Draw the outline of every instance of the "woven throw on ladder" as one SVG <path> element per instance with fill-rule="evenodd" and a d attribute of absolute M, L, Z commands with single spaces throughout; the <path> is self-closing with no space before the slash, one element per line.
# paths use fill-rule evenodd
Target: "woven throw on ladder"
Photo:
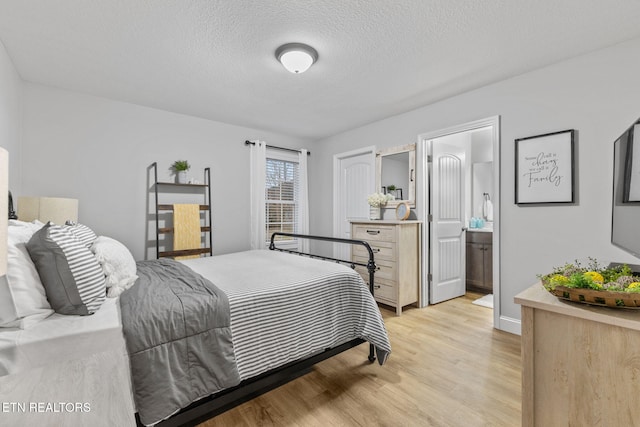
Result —
<path fill-rule="evenodd" d="M 200 213 L 200 209 L 198 204 L 173 204 L 174 222 L 174 250 L 197 249 L 201 247 L 201 236 Z M 186 255 L 184 256 L 175 256 L 176 260 L 199 258 L 199 255 Z"/>

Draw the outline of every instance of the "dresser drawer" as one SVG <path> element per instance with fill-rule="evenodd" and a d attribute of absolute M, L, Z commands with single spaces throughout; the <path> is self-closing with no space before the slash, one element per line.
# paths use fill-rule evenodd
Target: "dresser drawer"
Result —
<path fill-rule="evenodd" d="M 395 228 L 392 226 L 388 226 L 376 224 L 366 225 L 368 224 L 354 224 L 353 227 L 352 238 L 357 240 L 376 241 L 395 242 Z"/>
<path fill-rule="evenodd" d="M 377 260 L 375 261 L 377 269 L 375 273 L 375 279 L 381 278 L 379 279 L 395 280 L 396 264 L 395 262 L 386 260 Z M 368 272 L 366 267 L 362 266 L 356 266 L 356 271 L 358 271 L 364 279 L 368 282 Z M 352 261 L 366 264 L 368 262 L 368 258 L 354 257 Z"/>
<path fill-rule="evenodd" d="M 376 279 L 374 283 L 375 287 L 374 292 L 374 298 L 384 303 L 391 303 L 395 304 L 397 301 L 397 291 L 396 287 L 395 282 L 389 282 L 383 279 Z"/>
<path fill-rule="evenodd" d="M 380 300 L 386 303 L 393 303 L 397 302 L 397 290 L 395 282 L 390 280 L 379 278 L 377 274 L 376 275 L 374 285 L 374 296 L 376 300 Z M 369 286 L 369 281 L 368 274 L 364 269 L 360 273 L 367 286 Z"/>
<path fill-rule="evenodd" d="M 390 260 L 395 261 L 395 243 L 389 242 L 370 241 L 369 243 L 372 250 L 374 254 L 374 258 L 376 261 L 381 260 Z M 352 245 L 352 255 L 355 257 L 359 257 L 363 258 L 368 259 L 369 255 L 368 251 L 364 246 L 358 245 Z"/>

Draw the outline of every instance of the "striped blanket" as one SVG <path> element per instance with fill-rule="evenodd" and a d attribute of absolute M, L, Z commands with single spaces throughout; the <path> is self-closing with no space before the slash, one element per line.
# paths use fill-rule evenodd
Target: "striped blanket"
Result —
<path fill-rule="evenodd" d="M 187 266 L 208 279 L 228 295 L 233 343 L 237 366 L 241 379 L 246 379 L 283 365 L 357 338 L 363 338 L 375 346 L 379 363 L 384 364 L 391 349 L 387 334 L 378 308 L 366 285 L 357 272 L 343 265 L 267 250 L 258 250 L 183 261 Z"/>

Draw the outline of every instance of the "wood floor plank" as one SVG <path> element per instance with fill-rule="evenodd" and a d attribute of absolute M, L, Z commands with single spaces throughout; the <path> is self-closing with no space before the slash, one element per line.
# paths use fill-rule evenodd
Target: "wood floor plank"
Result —
<path fill-rule="evenodd" d="M 385 366 L 367 362 L 368 346 L 362 345 L 316 365 L 312 372 L 203 423 L 198 427 L 239 426 L 424 426 L 437 427 L 516 426 L 521 423 L 521 372 L 520 337 L 493 329 L 493 310 L 470 303 L 481 294 L 469 293 L 463 297 L 421 309 L 407 309 L 399 318 L 390 310 L 382 310 L 392 347 L 392 353 Z"/>

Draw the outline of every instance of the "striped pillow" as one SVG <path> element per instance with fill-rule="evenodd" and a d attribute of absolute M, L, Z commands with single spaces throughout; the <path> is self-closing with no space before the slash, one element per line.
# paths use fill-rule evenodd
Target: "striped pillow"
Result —
<path fill-rule="evenodd" d="M 81 242 L 88 248 L 90 248 L 96 239 L 97 237 L 96 233 L 92 229 L 85 225 L 71 221 L 67 221 L 65 224 L 65 228 L 69 231 Z"/>
<path fill-rule="evenodd" d="M 30 256 L 34 263 L 45 289 L 46 294 L 51 306 L 57 313 L 64 314 L 88 315 L 97 311 L 105 300 L 106 292 L 105 276 L 100 265 L 88 248 L 81 242 L 65 227 L 48 223 L 33 235 L 26 246 Z"/>

